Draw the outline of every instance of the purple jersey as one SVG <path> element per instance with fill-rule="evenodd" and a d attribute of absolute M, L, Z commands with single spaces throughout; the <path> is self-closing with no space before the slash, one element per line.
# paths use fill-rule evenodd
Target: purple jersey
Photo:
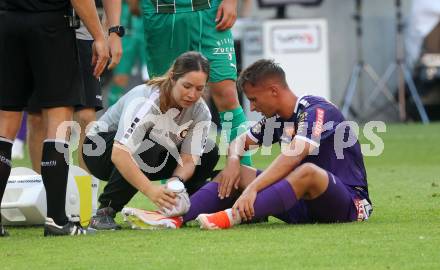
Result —
<path fill-rule="evenodd" d="M 342 147 L 342 139 L 346 142 L 350 134 L 349 128 L 345 124 L 339 125 L 345 120 L 342 114 L 336 106 L 323 98 L 309 95 L 298 98 L 293 115 L 288 119 L 283 119 L 279 116 L 275 116 L 271 118 L 263 118 L 249 130 L 247 134 L 252 140 L 260 145 L 269 145 L 277 142 L 282 143 L 290 143 L 294 138 L 308 142 L 317 147 L 314 152 L 306 157 L 301 163 L 302 164 L 307 162 L 312 163 L 330 172 L 339 178 L 346 185 L 350 186 L 358 192 L 363 198 L 368 198 L 368 191 L 366 173 L 360 146 L 359 142 L 354 137 L 354 142 L 352 146 L 346 147 Z M 353 137 L 353 130 L 351 134 Z"/>

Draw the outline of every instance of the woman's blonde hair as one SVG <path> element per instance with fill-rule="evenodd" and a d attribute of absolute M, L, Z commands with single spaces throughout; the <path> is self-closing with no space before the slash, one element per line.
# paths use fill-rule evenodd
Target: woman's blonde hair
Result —
<path fill-rule="evenodd" d="M 191 51 L 183 54 L 176 58 L 172 65 L 169 69 L 163 76 L 155 77 L 147 82 L 146 84 L 151 86 L 155 86 L 159 87 L 160 91 L 160 109 L 163 113 L 167 111 L 173 105 L 172 102 L 171 92 L 175 82 L 180 78 L 186 74 L 193 71 L 200 71 L 204 72 L 207 76 L 208 79 L 210 70 L 208 60 L 201 54 L 197 52 Z"/>

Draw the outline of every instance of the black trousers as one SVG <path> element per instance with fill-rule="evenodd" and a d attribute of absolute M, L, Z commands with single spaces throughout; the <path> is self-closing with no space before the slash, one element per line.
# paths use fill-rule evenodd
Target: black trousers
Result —
<path fill-rule="evenodd" d="M 92 138 L 86 138 L 84 144 L 84 151 L 83 155 L 84 161 L 92 175 L 104 181 L 108 182 L 99 198 L 100 208 L 109 206 L 119 212 L 132 198 L 136 194 L 138 190 L 125 180 L 113 164 L 111 160 L 112 149 L 116 132 L 104 132 L 97 135 L 104 139 L 105 143 L 105 150 L 103 154 L 98 156 L 87 155 L 87 149 L 95 150 L 97 148 L 96 139 Z M 214 169 L 219 159 L 218 147 L 209 139 L 207 145 L 214 144 L 214 148 L 201 156 L 200 164 L 196 166 L 193 176 L 185 182 L 185 187 L 190 195 L 194 193 L 204 185 L 208 178 L 212 177 Z M 139 156 L 149 167 L 157 167 L 161 165 L 167 156 L 168 150 L 162 146 L 158 144 L 139 154 Z M 150 180 L 155 181 L 165 179 L 171 177 L 178 163 L 170 154 L 166 163 L 161 170 L 155 173 L 149 173 L 143 172 Z"/>

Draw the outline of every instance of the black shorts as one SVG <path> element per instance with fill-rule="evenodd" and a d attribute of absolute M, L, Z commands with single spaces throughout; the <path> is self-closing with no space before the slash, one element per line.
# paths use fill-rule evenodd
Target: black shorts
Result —
<path fill-rule="evenodd" d="M 82 104 L 75 106 L 75 112 L 86 108 L 93 108 L 97 111 L 103 109 L 102 96 L 101 85 L 99 81 L 93 76 L 93 67 L 91 66 L 92 54 L 92 48 L 93 40 L 86 40 L 76 39 L 77 44 L 78 48 L 79 58 L 80 66 L 79 64 L 81 79 L 81 86 L 78 90 L 82 92 L 82 96 L 85 98 Z M 28 106 L 25 110 L 31 113 L 41 113 L 41 107 L 37 98 L 34 94 L 29 101 Z"/>
<path fill-rule="evenodd" d="M 84 92 L 83 96 L 85 97 L 84 103 L 76 107 L 76 110 L 79 110 L 83 108 L 93 108 L 97 111 L 103 109 L 102 96 L 101 84 L 93 75 L 93 68 L 91 64 L 92 60 L 92 50 L 93 40 L 85 40 L 77 39 L 78 48 L 80 60 L 80 68 L 82 76 L 83 87 L 82 89 Z"/>
<path fill-rule="evenodd" d="M 79 59 L 74 30 L 68 27 L 64 11 L 34 13 L 24 12 L 0 11 L 0 109 L 10 111 L 21 111 L 27 106 L 29 98 L 34 94 L 38 100 L 41 108 L 64 107 L 77 106 L 83 103 L 82 93 L 78 90 L 81 86 L 81 81 L 79 67 Z"/>

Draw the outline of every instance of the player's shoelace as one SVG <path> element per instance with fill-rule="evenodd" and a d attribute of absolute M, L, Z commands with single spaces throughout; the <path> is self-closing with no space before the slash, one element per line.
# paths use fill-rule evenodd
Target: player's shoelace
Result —
<path fill-rule="evenodd" d="M 71 235 L 83 235 L 87 234 L 87 230 L 83 228 L 81 224 L 79 223 L 81 222 L 72 222 Z"/>

